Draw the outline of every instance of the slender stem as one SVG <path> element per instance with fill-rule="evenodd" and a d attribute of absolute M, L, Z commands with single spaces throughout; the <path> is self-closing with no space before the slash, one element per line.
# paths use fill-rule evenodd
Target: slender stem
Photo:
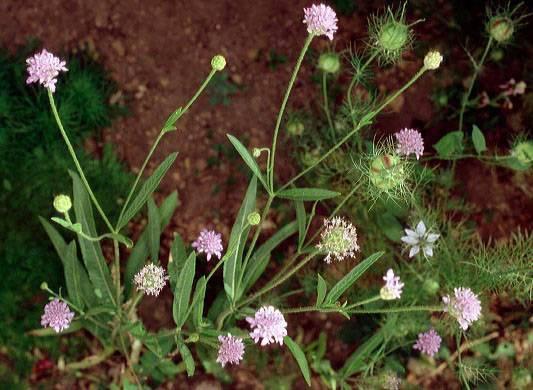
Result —
<path fill-rule="evenodd" d="M 322 308 L 314 306 L 306 306 L 304 307 L 291 308 L 280 310 L 285 314 L 291 314 L 315 311 L 325 313 L 338 312 L 340 308 Z"/>
<path fill-rule="evenodd" d="M 442 311 L 442 306 L 412 306 L 408 307 L 391 308 L 379 309 L 359 309 L 346 311 L 350 314 L 376 313 L 395 313 L 400 312 L 423 311 Z"/>
<path fill-rule="evenodd" d="M 307 38 L 301 51 L 287 88 L 283 101 L 278 114 L 276 125 L 274 131 L 273 141 L 271 150 L 272 150 L 270 162 L 270 165 L 268 169 L 269 177 L 269 183 L 271 192 L 274 192 L 274 172 L 276 149 L 277 141 L 279 130 L 286 105 L 295 81 L 299 70 L 303 61 L 305 55 L 315 34 L 309 34 Z"/>
<path fill-rule="evenodd" d="M 327 74 L 326 72 L 322 72 L 322 88 L 324 103 L 324 110 L 326 114 L 327 119 L 329 128 L 333 141 L 335 141 L 336 138 L 335 133 L 335 128 L 332 121 L 330 112 L 329 107 L 328 99 L 327 82 Z"/>
<path fill-rule="evenodd" d="M 112 348 L 105 348 L 101 353 L 87 357 L 80 361 L 72 363 L 67 364 L 65 367 L 66 370 L 79 370 L 89 368 L 99 364 L 105 361 L 110 356 L 116 351 Z"/>
<path fill-rule="evenodd" d="M 159 143 L 163 137 L 168 131 L 164 126 L 158 135 L 151 148 L 139 171 L 130 191 L 122 207 L 118 220 L 120 221 L 132 197 L 146 167 L 148 163 L 156 149 Z M 178 116 L 175 121 L 179 120 L 189 109 L 206 87 L 216 72 L 213 68 L 200 87 L 186 105 L 180 112 Z"/>
<path fill-rule="evenodd" d="M 222 260 L 219 260 L 213 269 L 211 270 L 206 279 L 206 283 L 209 282 L 209 281 L 214 274 L 222 264 L 224 262 L 224 258 L 220 259 Z"/>
<path fill-rule="evenodd" d="M 461 107 L 459 115 L 459 131 L 462 131 L 464 119 L 464 113 L 470 97 L 473 87 L 486 58 L 492 44 L 492 37 L 490 37 L 488 41 L 483 54 L 481 58 L 479 63 L 475 64 L 474 73 L 470 81 L 469 87 L 466 92 L 463 96 Z"/>
<path fill-rule="evenodd" d="M 120 272 L 120 253 L 119 244 L 117 240 L 113 238 L 114 254 L 114 264 L 115 272 L 113 273 L 115 281 L 116 291 L 116 297 L 117 307 L 119 312 L 121 307 L 120 302 L 121 301 L 120 297 L 121 293 Z"/>
<path fill-rule="evenodd" d="M 56 107 L 52 92 L 48 88 L 48 94 L 49 100 L 54 117 L 66 144 L 69 152 L 73 160 L 82 181 L 91 199 L 99 213 L 104 221 L 110 232 L 114 233 L 115 231 L 112 225 L 102 209 L 91 188 L 87 180 L 80 163 L 77 157 L 74 149 L 63 126 Z"/>
<path fill-rule="evenodd" d="M 262 228 L 263 223 L 265 220 L 271 205 L 274 198 L 274 195 L 269 195 L 265 206 L 263 209 L 260 221 L 255 230 L 253 238 L 251 243 L 247 251 L 245 258 L 243 262 L 242 268 L 243 272 L 246 268 L 249 258 L 250 258 Z"/>
<path fill-rule="evenodd" d="M 360 306 L 373 302 L 380 300 L 382 298 L 378 295 L 373 297 L 354 303 L 349 305 L 342 309 L 347 310 L 352 309 L 352 308 Z"/>
<path fill-rule="evenodd" d="M 278 190 L 278 192 L 286 188 L 313 169 L 332 154 L 336 150 L 351 138 L 361 127 L 365 125 L 376 116 L 389 104 L 407 89 L 427 70 L 423 66 L 404 86 L 385 100 L 385 102 L 374 111 L 370 113 L 359 122 L 359 124 L 326 153 L 310 166 L 298 174 L 290 180 Z"/>
<path fill-rule="evenodd" d="M 130 306 L 127 314 L 129 318 L 132 315 L 135 309 L 136 308 L 143 297 L 144 295 L 145 294 L 141 291 L 142 292 L 137 292 Z"/>

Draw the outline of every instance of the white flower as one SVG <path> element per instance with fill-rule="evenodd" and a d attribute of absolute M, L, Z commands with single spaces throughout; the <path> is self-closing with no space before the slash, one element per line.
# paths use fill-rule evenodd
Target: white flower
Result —
<path fill-rule="evenodd" d="M 420 252 L 420 249 L 422 249 L 424 255 L 428 257 L 433 257 L 433 247 L 436 240 L 441 236 L 438 234 L 432 233 L 428 231 L 423 221 L 420 221 L 414 230 L 410 229 L 405 229 L 406 235 L 401 238 L 402 241 L 411 247 L 409 254 L 410 258 L 414 256 Z"/>

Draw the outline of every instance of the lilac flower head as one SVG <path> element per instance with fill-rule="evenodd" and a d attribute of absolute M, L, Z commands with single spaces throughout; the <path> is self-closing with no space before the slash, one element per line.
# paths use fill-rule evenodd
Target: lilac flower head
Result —
<path fill-rule="evenodd" d="M 59 59 L 45 49 L 42 50 L 42 51 L 27 59 L 26 62 L 28 66 L 27 68 L 29 75 L 27 79 L 27 84 L 37 82 L 49 89 L 52 93 L 56 90 L 57 77 L 60 71 L 67 71 L 66 62 Z"/>
<path fill-rule="evenodd" d="M 422 249 L 424 255 L 428 257 L 433 257 L 433 248 L 437 239 L 441 236 L 435 233 L 428 231 L 423 221 L 420 221 L 417 225 L 415 229 L 404 229 L 407 234 L 400 239 L 410 247 L 411 247 L 409 254 L 410 258 L 416 255 Z"/>
<path fill-rule="evenodd" d="M 426 354 L 432 358 L 438 351 L 440 347 L 442 339 L 434 329 L 431 329 L 424 333 L 419 333 L 417 341 L 414 345 L 413 348 L 418 350 Z"/>
<path fill-rule="evenodd" d="M 227 363 L 233 364 L 238 364 L 243 358 L 245 348 L 243 342 L 242 338 L 234 337 L 229 332 L 227 336 L 218 336 L 219 343 L 218 356 L 216 361 L 222 365 L 223 368 Z"/>
<path fill-rule="evenodd" d="M 134 277 L 134 282 L 138 289 L 149 295 L 158 296 L 159 294 L 166 284 L 166 282 L 169 278 L 166 274 L 164 268 L 152 263 L 144 266 Z"/>
<path fill-rule="evenodd" d="M 287 334 L 287 323 L 284 318 L 283 314 L 272 306 L 264 306 L 255 312 L 254 317 L 247 317 L 246 320 L 250 325 L 252 329 L 250 335 L 256 344 L 262 337 L 261 344 L 263 346 L 276 342 L 280 345 L 283 345 L 283 339 Z"/>
<path fill-rule="evenodd" d="M 192 243 L 192 247 L 196 249 L 200 253 L 207 253 L 207 261 L 209 261 L 214 254 L 220 259 L 221 257 L 223 248 L 221 234 L 211 230 L 203 229 L 197 239 Z"/>
<path fill-rule="evenodd" d="M 330 7 L 323 4 L 313 5 L 309 8 L 304 8 L 304 18 L 303 23 L 307 24 L 307 29 L 308 33 L 318 35 L 326 35 L 331 40 L 333 40 L 333 36 L 337 30 L 337 19 L 335 11 Z"/>
<path fill-rule="evenodd" d="M 75 314 L 74 312 L 71 312 L 67 304 L 59 299 L 54 299 L 45 305 L 44 309 L 44 313 L 41 317 L 41 325 L 44 327 L 49 327 L 54 329 L 58 333 L 68 328 Z"/>
<path fill-rule="evenodd" d="M 401 295 L 403 287 L 404 287 L 404 283 L 400 282 L 400 276 L 395 276 L 393 270 L 389 269 L 383 279 L 385 282 L 385 284 L 380 291 L 380 295 L 381 299 L 386 300 L 390 300 L 399 299 Z"/>
<path fill-rule="evenodd" d="M 415 154 L 417 159 L 423 154 L 424 150 L 424 144 L 423 139 L 421 133 L 414 129 L 409 129 L 405 128 L 394 134 L 396 138 L 397 142 L 397 153 L 407 156 L 411 154 Z"/>
<path fill-rule="evenodd" d="M 447 311 L 451 315 L 456 318 L 459 324 L 463 330 L 467 330 L 472 323 L 480 318 L 481 314 L 481 302 L 475 293 L 473 293 L 471 289 L 459 287 L 460 288 L 454 288 L 454 296 L 450 297 L 449 295 L 444 296 L 442 300 L 445 306 L 443 311 Z"/>
<path fill-rule="evenodd" d="M 346 257 L 350 258 L 355 256 L 355 252 L 359 251 L 359 246 L 357 242 L 357 234 L 355 226 L 340 217 L 332 217 L 334 218 L 324 220 L 324 229 L 321 234 L 321 238 L 320 242 L 317 246 L 318 249 L 327 253 L 324 261 L 329 264 L 332 260 L 341 261 Z"/>

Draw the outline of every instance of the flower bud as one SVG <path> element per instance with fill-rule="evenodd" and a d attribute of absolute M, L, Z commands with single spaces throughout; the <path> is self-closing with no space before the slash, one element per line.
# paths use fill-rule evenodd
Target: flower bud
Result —
<path fill-rule="evenodd" d="M 47 282 L 42 282 L 40 286 L 41 290 L 46 290 L 44 291 L 48 290 L 48 286 Z"/>
<path fill-rule="evenodd" d="M 303 123 L 299 120 L 295 119 L 294 120 L 290 120 L 288 124 L 287 125 L 287 132 L 292 136 L 298 136 L 302 135 L 305 128 Z"/>
<path fill-rule="evenodd" d="M 499 43 L 503 43 L 509 40 L 512 36 L 514 32 L 514 26 L 513 22 L 509 17 L 505 16 L 498 15 L 493 17 L 489 20 L 488 27 L 488 31 L 490 35 L 493 39 Z"/>
<path fill-rule="evenodd" d="M 70 198 L 68 195 L 60 194 L 55 197 L 53 203 L 54 208 L 60 213 L 67 213 L 72 207 L 72 203 Z"/>
<path fill-rule="evenodd" d="M 254 148 L 252 152 L 253 157 L 255 158 L 259 158 L 261 154 L 261 150 L 258 148 Z"/>
<path fill-rule="evenodd" d="M 187 339 L 188 342 L 195 343 L 199 341 L 200 337 L 201 336 L 197 333 L 191 333 L 189 337 Z"/>
<path fill-rule="evenodd" d="M 340 60 L 339 56 L 335 53 L 324 53 L 320 55 L 318 62 L 318 68 L 323 71 L 327 73 L 331 73 L 332 74 L 338 72 L 340 68 Z"/>
<path fill-rule="evenodd" d="M 424 59 L 424 67 L 429 70 L 433 70 L 438 69 L 443 59 L 443 57 L 440 52 L 436 51 L 429 51 L 426 55 Z"/>
<path fill-rule="evenodd" d="M 226 60 L 225 60 L 224 56 L 220 55 L 216 55 L 212 58 L 211 63 L 212 69 L 216 70 L 217 71 L 221 71 L 225 68 L 226 64 Z"/>
<path fill-rule="evenodd" d="M 250 213 L 247 218 L 248 222 L 251 226 L 255 226 L 259 224 L 261 219 L 260 215 L 258 212 L 254 211 L 255 212 Z"/>
<path fill-rule="evenodd" d="M 395 20 L 392 20 L 382 26 L 379 32 L 378 41 L 380 46 L 385 50 L 391 52 L 397 51 L 401 49 L 409 40 L 409 30 L 408 26 Z"/>
<path fill-rule="evenodd" d="M 432 279 L 426 279 L 424 282 L 422 287 L 425 292 L 430 295 L 435 295 L 438 291 L 440 287 L 440 286 L 438 282 Z"/>

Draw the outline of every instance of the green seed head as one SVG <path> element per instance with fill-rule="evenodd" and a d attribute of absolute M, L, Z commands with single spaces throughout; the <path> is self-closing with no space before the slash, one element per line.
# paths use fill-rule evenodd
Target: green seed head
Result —
<path fill-rule="evenodd" d="M 339 56 L 335 53 L 324 53 L 319 57 L 318 64 L 318 68 L 327 73 L 333 74 L 338 72 L 340 68 L 340 60 Z"/>
<path fill-rule="evenodd" d="M 513 34 L 515 29 L 514 24 L 512 19 L 506 16 L 497 15 L 493 17 L 489 20 L 488 27 L 488 31 L 490 35 L 493 39 L 499 43 L 503 43 L 507 41 L 511 38 Z"/>
<path fill-rule="evenodd" d="M 217 71 L 221 71 L 225 68 L 226 64 L 226 60 L 225 60 L 224 56 L 220 55 L 216 55 L 212 58 L 211 63 L 212 69 L 216 70 Z"/>
<path fill-rule="evenodd" d="M 389 191 L 404 184 L 407 178 L 406 172 L 404 168 L 403 162 L 399 156 L 389 154 L 385 154 L 376 157 L 371 161 L 369 174 L 371 183 L 378 189 L 383 192 Z"/>
<path fill-rule="evenodd" d="M 66 213 L 71 209 L 72 205 L 71 198 L 67 195 L 60 194 L 55 197 L 53 203 L 54 208 L 60 213 Z"/>
<path fill-rule="evenodd" d="M 261 215 L 257 212 L 255 211 L 251 213 L 250 213 L 247 218 L 248 222 L 251 226 L 255 226 L 259 224 L 261 219 L 260 216 Z"/>
<path fill-rule="evenodd" d="M 516 144 L 512 151 L 512 155 L 521 163 L 525 165 L 530 165 L 533 161 L 533 141 L 523 141 Z"/>
<path fill-rule="evenodd" d="M 393 52 L 400 50 L 408 43 L 409 39 L 409 28 L 404 24 L 394 20 L 392 20 L 387 23 L 383 25 L 379 33 L 378 42 L 381 47 L 386 51 Z"/>
<path fill-rule="evenodd" d="M 48 290 L 48 286 L 47 282 L 42 282 L 40 286 L 41 290 L 46 290 L 44 291 Z"/>

